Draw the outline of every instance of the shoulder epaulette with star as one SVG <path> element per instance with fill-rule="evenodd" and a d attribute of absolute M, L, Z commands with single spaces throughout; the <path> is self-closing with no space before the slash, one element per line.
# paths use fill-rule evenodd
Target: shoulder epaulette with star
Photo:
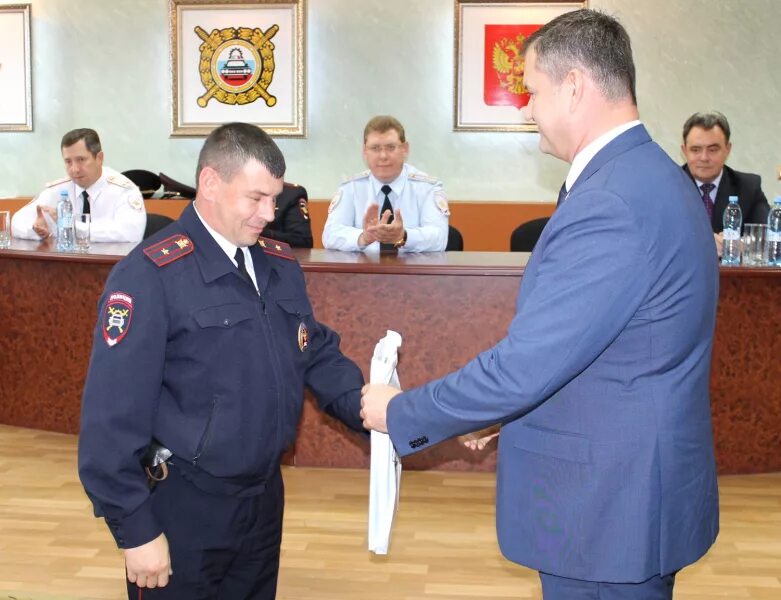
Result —
<path fill-rule="evenodd" d="M 68 177 L 64 177 L 47 183 L 45 184 L 45 188 L 49 188 L 69 181 L 72 179 Z"/>
<path fill-rule="evenodd" d="M 149 246 L 143 250 L 144 254 L 158 267 L 162 267 L 175 261 L 193 252 L 194 248 L 193 242 L 186 236 L 182 234 L 176 234 Z"/>
<path fill-rule="evenodd" d="M 120 174 L 110 175 L 107 177 L 107 181 L 112 184 L 125 188 L 132 188 L 135 184 L 129 179 L 125 176 Z"/>
<path fill-rule="evenodd" d="M 355 181 L 362 179 L 368 178 L 370 174 L 370 170 L 365 170 L 358 174 L 349 178 L 345 179 L 342 183 L 342 185 Z"/>
<path fill-rule="evenodd" d="M 423 173 L 408 173 L 408 179 L 415 181 L 419 181 L 428 183 L 435 184 L 439 183 L 439 180 L 434 177 L 432 177 Z"/>
<path fill-rule="evenodd" d="M 295 260 L 295 257 L 289 244 L 274 239 L 259 237 L 258 244 L 263 250 L 267 254 L 290 260 Z"/>

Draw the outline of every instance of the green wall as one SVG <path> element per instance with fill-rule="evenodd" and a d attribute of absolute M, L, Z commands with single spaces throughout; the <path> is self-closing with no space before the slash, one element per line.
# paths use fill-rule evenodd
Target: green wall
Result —
<path fill-rule="evenodd" d="M 278 139 L 289 165 L 287 179 L 307 186 L 312 198 L 330 198 L 341 180 L 363 169 L 360 150 L 363 124 L 374 114 L 392 113 L 406 125 L 411 146 L 410 162 L 443 180 L 451 199 L 553 201 L 568 166 L 538 152 L 536 134 L 453 132 L 453 0 L 308 0 L 308 139 Z M 101 133 L 107 164 L 120 170 L 139 168 L 162 171 L 191 184 L 201 138 L 171 138 L 168 9 L 167 0 L 32 0 L 33 94 L 33 133 L 0 133 L 0 197 L 36 194 L 45 182 L 63 176 L 58 146 L 61 135 L 70 128 L 90 126 Z M 641 117 L 657 140 L 678 161 L 681 123 L 694 111 L 715 108 L 727 114 L 733 128 L 732 167 L 761 173 L 768 198 L 781 193 L 775 170 L 781 162 L 781 84 L 778 39 L 781 28 L 781 0 L 595 0 L 590 4 L 618 15 L 632 36 L 638 73 L 638 91 Z"/>

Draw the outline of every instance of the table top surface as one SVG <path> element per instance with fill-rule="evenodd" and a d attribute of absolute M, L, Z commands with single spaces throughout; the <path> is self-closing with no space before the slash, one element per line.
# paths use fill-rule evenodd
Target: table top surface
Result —
<path fill-rule="evenodd" d="M 296 248 L 292 251 L 306 272 L 404 273 L 409 274 L 495 275 L 521 276 L 531 253 L 509 252 L 437 252 L 381 255 L 377 253 L 345 252 L 332 250 Z M 87 252 L 58 252 L 53 239 L 38 241 L 13 238 L 9 249 L 0 249 L 0 258 L 26 260 L 60 261 L 101 264 L 115 264 L 130 252 L 138 244 L 134 243 L 93 243 Z M 781 277 L 781 268 L 740 266 L 736 267 L 721 267 L 721 276 L 754 276 Z"/>

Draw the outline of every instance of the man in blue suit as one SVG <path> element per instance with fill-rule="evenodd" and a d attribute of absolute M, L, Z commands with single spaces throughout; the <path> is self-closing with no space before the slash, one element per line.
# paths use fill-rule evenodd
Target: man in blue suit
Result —
<path fill-rule="evenodd" d="M 456 372 L 405 393 L 387 386 L 365 386 L 363 401 L 364 426 L 388 432 L 401 456 L 425 449 L 448 438 L 501 423 L 497 476 L 497 528 L 500 547 L 507 559 L 539 570 L 545 600 L 671 599 L 675 573 L 700 558 L 714 542 L 718 531 L 718 497 L 708 386 L 718 287 L 717 259 L 709 224 L 689 178 L 653 140 L 638 119 L 630 38 L 617 20 L 594 10 L 578 10 L 556 18 L 527 39 L 524 82 L 532 96 L 526 114 L 539 125 L 541 150 L 572 164 L 559 205 L 542 234 L 526 267 L 507 337 Z"/>

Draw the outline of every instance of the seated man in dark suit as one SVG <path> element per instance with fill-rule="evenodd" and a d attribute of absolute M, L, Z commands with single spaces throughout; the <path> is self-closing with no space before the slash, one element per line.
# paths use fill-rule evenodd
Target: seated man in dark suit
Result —
<path fill-rule="evenodd" d="M 728 203 L 729 196 L 738 196 L 744 223 L 766 223 L 769 211 L 769 204 L 761 188 L 761 179 L 759 175 L 736 171 L 725 165 L 731 150 L 729 123 L 723 114 L 715 111 L 708 113 L 695 113 L 684 123 L 682 151 L 688 163 L 682 167 L 694 181 L 703 200 L 704 207 L 709 215 L 719 254 L 722 246 L 723 212 Z"/>
<path fill-rule="evenodd" d="M 313 248 L 313 240 L 310 217 L 308 207 L 308 196 L 305 187 L 285 182 L 282 193 L 276 199 L 275 219 L 268 223 L 262 234 L 263 236 L 285 242 L 293 247 Z"/>

